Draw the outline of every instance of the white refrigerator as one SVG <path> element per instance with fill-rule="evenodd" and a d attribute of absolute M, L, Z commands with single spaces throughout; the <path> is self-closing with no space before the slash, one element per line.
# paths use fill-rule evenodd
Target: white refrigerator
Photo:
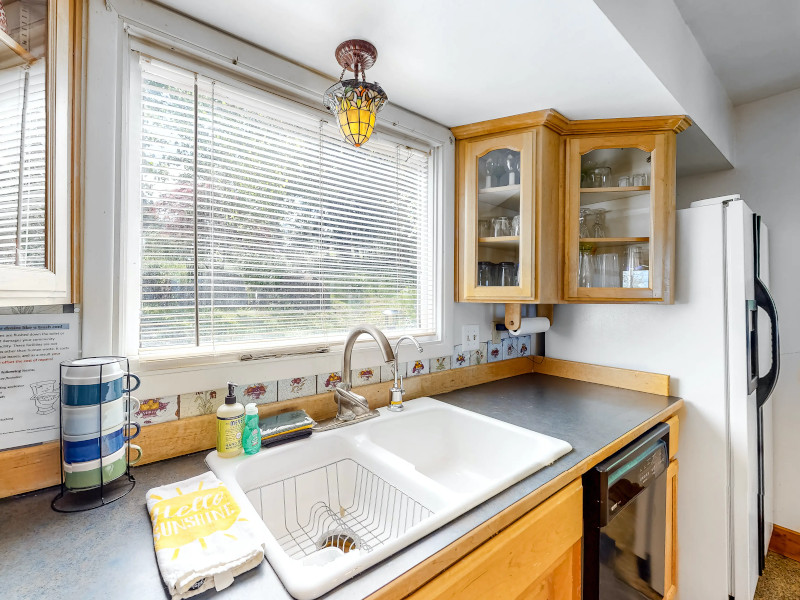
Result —
<path fill-rule="evenodd" d="M 679 444 L 678 515 L 678 597 L 684 600 L 752 600 L 772 527 L 772 410 L 768 399 L 778 375 L 777 313 L 768 291 L 768 229 L 738 195 L 695 202 L 690 208 L 677 211 L 676 227 L 675 298 L 674 305 L 560 305 L 556 310 L 553 326 L 545 337 L 545 355 L 557 358 L 667 374 L 671 375 L 671 393 L 684 398 Z"/>

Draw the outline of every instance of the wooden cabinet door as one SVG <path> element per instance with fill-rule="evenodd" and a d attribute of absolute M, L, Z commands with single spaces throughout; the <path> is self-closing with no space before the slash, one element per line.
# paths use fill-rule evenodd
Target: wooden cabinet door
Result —
<path fill-rule="evenodd" d="M 495 598 L 505 600 L 580 600 L 582 516 L 582 483 L 577 480 L 519 519 L 408 597 L 414 600 L 483 600 Z"/>
<path fill-rule="evenodd" d="M 671 460 L 667 470 L 667 483 L 666 524 L 665 571 L 664 600 L 670 600 L 675 597 L 677 590 L 677 499 L 678 473 L 678 460 Z"/>
<path fill-rule="evenodd" d="M 535 130 L 460 142 L 459 157 L 459 188 L 457 233 L 458 241 L 458 300 L 484 302 L 514 302 L 533 300 L 535 291 L 534 270 L 534 249 L 535 213 L 534 198 Z"/>
<path fill-rule="evenodd" d="M 567 139 L 565 208 L 564 213 L 564 298 L 568 302 L 632 302 L 651 301 L 671 303 L 675 236 L 675 135 L 672 131 L 646 134 L 615 134 L 571 137 Z"/>

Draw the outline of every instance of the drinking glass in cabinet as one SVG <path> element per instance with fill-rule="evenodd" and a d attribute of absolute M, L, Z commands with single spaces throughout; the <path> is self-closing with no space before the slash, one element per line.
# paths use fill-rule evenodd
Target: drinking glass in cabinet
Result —
<path fill-rule="evenodd" d="M 612 185 L 611 176 L 611 168 L 606 166 L 595 167 L 588 170 L 583 187 L 595 188 L 602 187 L 609 187 Z"/>
<path fill-rule="evenodd" d="M 492 219 L 492 237 L 500 237 L 509 236 L 511 233 L 511 220 L 505 216 L 497 217 Z"/>
<path fill-rule="evenodd" d="M 510 262 L 501 262 L 499 265 L 499 271 L 498 284 L 502 286 L 511 286 L 516 285 L 516 263 Z"/>
<path fill-rule="evenodd" d="M 493 227 L 490 219 L 481 219 L 478 221 L 479 231 L 479 237 L 482 238 L 491 237 L 493 234 Z"/>
<path fill-rule="evenodd" d="M 581 208 L 579 212 L 579 234 L 580 238 L 587 238 L 591 237 L 588 219 L 591 213 L 591 210 L 587 208 Z"/>
<path fill-rule="evenodd" d="M 585 246 L 581 247 L 579 256 L 578 283 L 579 287 L 587 288 L 592 287 L 593 279 L 594 276 L 593 259 L 590 246 Z"/>
<path fill-rule="evenodd" d="M 594 209 L 592 212 L 594 217 L 594 221 L 591 232 L 591 237 L 598 238 L 602 238 L 606 237 L 605 215 L 607 211 L 604 209 Z"/>
<path fill-rule="evenodd" d="M 594 277 L 594 287 L 620 287 L 620 277 L 619 258 L 616 251 L 608 251 L 595 254 Z"/>
<path fill-rule="evenodd" d="M 511 153 L 509 153 L 506 158 L 505 166 L 508 174 L 508 185 L 514 185 L 517 183 L 519 168 L 519 157 Z"/>
<path fill-rule="evenodd" d="M 618 186 L 621 187 L 627 187 L 631 186 L 632 177 L 627 175 L 623 176 L 621 176 L 618 180 Z"/>
<path fill-rule="evenodd" d="M 629 288 L 645 288 L 649 287 L 649 270 L 644 261 L 642 247 L 634 246 L 626 249 L 622 278 L 622 287 Z"/>
<path fill-rule="evenodd" d="M 517 215 L 512 218 L 511 223 L 511 235 L 516 236 L 520 236 L 520 217 L 521 216 Z"/>
<path fill-rule="evenodd" d="M 487 156 L 484 162 L 485 168 L 485 188 L 489 188 L 493 187 L 493 175 L 497 165 L 495 161 L 491 156 Z"/>
<path fill-rule="evenodd" d="M 504 148 L 491 151 L 478 159 L 479 188 L 486 190 L 494 188 L 519 185 L 520 181 L 520 151 Z"/>
<path fill-rule="evenodd" d="M 482 261 L 478 263 L 478 286 L 489 286 L 494 285 L 493 277 L 494 265 L 492 262 Z"/>
<path fill-rule="evenodd" d="M 648 175 L 645 173 L 640 173 L 632 175 L 632 186 L 648 186 Z"/>

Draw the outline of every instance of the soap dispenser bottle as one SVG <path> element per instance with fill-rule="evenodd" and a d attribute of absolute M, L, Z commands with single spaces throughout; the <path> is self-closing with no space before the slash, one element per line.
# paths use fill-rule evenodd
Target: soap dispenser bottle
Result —
<path fill-rule="evenodd" d="M 244 406 L 236 400 L 235 393 L 236 384 L 228 382 L 228 394 L 225 399 L 225 403 L 218 408 L 217 413 L 217 454 L 223 458 L 232 458 L 242 453 L 242 437 L 244 422 Z"/>
<path fill-rule="evenodd" d="M 261 431 L 259 425 L 259 415 L 256 403 L 248 403 L 245 407 L 245 420 L 242 444 L 245 454 L 250 455 L 256 454 L 260 451 L 262 439 L 261 438 Z"/>

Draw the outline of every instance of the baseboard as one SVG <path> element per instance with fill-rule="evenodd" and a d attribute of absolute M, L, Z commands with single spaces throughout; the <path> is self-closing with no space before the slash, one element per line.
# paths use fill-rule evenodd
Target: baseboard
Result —
<path fill-rule="evenodd" d="M 773 533 L 769 545 L 769 550 L 783 556 L 794 560 L 800 562 L 800 533 L 774 524 Z"/>

